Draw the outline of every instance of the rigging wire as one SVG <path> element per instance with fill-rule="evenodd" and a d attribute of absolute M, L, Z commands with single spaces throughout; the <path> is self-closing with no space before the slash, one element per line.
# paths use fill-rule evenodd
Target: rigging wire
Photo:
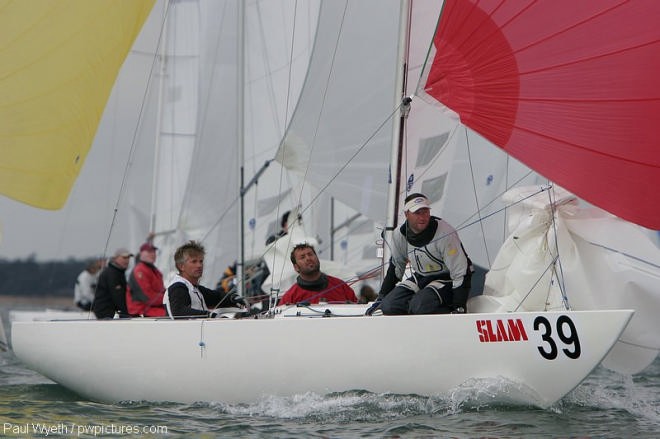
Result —
<path fill-rule="evenodd" d="M 320 198 L 322 192 L 330 186 L 341 174 L 362 150 L 369 145 L 371 141 L 390 120 L 399 112 L 401 105 L 398 105 L 383 121 L 365 141 L 357 148 L 355 153 L 350 157 L 328 181 L 325 185 L 321 187 L 318 194 L 310 201 L 310 206 L 314 204 L 314 202 Z M 311 207 L 307 207 L 301 212 L 303 213 Z"/>
<path fill-rule="evenodd" d="M 301 213 L 305 213 L 317 202 L 320 195 L 343 171 L 380 130 L 396 113 L 402 107 L 398 106 L 393 112 L 373 133 L 334 175 L 309 204 Z M 345 6 L 339 33 L 336 40 L 330 70 L 326 79 L 326 86 L 324 90 L 321 109 L 318 116 L 312 144 L 312 151 L 316 144 L 316 140 L 321 118 L 324 112 L 325 104 L 330 82 L 333 75 L 334 58 L 335 58 L 341 38 L 341 31 L 346 15 L 347 6 Z M 482 208 L 478 208 L 476 214 L 480 223 L 486 218 L 482 214 Z M 284 171 L 282 170 L 280 174 L 280 189 L 282 186 L 282 182 Z M 281 198 L 278 202 L 277 217 L 279 217 Z M 310 169 L 310 163 L 304 171 L 306 177 Z M 302 199 L 302 189 L 298 196 L 298 205 Z M 291 85 L 291 70 L 289 70 L 289 88 Z M 289 93 L 287 93 L 287 112 L 288 110 L 288 103 Z M 282 148 L 283 153 L 286 154 L 286 148 Z M 292 57 L 293 52 L 292 50 L 289 57 Z M 407 143 L 407 130 L 406 132 L 406 145 Z M 227 209 L 221 218 L 225 216 Z M 280 273 L 280 278 L 283 272 L 283 269 Z M 385 241 L 385 245 L 390 245 Z M 471 167 L 473 162 L 470 162 Z M 216 225 L 221 221 L 219 220 Z"/>
<path fill-rule="evenodd" d="M 117 221 L 120 203 L 126 195 L 128 175 L 129 171 L 132 166 L 137 146 L 137 136 L 144 120 L 144 114 L 147 98 L 154 75 L 155 68 L 159 57 L 155 51 L 152 56 L 152 62 L 150 68 L 146 86 L 141 101 L 138 114 L 138 120 L 133 131 L 130 149 L 122 176 L 120 187 L 118 191 L 112 217 L 103 251 L 104 259 L 108 254 L 108 250 L 111 236 Z M 165 25 L 169 14 L 171 2 L 166 2 L 165 11 L 162 18 L 156 48 L 162 44 Z"/>
<path fill-rule="evenodd" d="M 326 79 L 321 101 L 321 106 L 317 118 L 312 138 L 311 145 L 310 157 L 312 156 L 317 145 L 317 139 L 321 118 L 323 116 L 327 99 L 327 95 L 329 91 L 331 79 L 334 73 L 334 67 L 339 47 L 339 43 L 343 34 L 343 29 L 346 18 L 346 12 L 348 8 L 348 1 L 346 1 L 344 7 L 332 54 L 330 62 L 330 65 Z M 298 195 L 297 205 L 301 206 L 302 200 L 302 194 L 309 171 L 310 167 L 310 162 L 308 162 L 303 174 L 302 185 L 301 189 Z M 319 194 L 310 202 L 310 206 L 313 204 L 320 195 L 329 185 L 332 181 L 319 190 Z M 307 211 L 310 208 L 308 207 L 301 212 L 301 214 Z"/>
<path fill-rule="evenodd" d="M 274 87 L 272 79 L 272 73 L 277 71 L 271 67 L 269 53 L 267 49 L 261 51 L 261 57 L 262 61 L 265 66 L 265 73 L 263 79 L 271 78 L 271 81 L 264 81 L 268 84 L 267 91 L 268 99 L 275 124 L 276 131 L 280 133 L 280 139 L 283 135 L 282 124 L 276 103 Z M 295 29 L 297 13 L 297 1 L 294 9 L 293 30 L 289 53 L 288 68 L 288 81 L 285 106 L 284 125 L 285 127 L 288 119 L 289 105 L 289 99 L 291 91 L 291 75 L 293 55 L 293 42 L 296 33 Z M 261 9 L 261 2 L 256 3 L 258 27 L 257 25 L 260 43 L 262 48 L 267 48 L 267 39 L 264 32 L 263 19 L 264 12 Z M 259 191 L 258 181 L 254 183 L 256 195 L 254 198 L 252 212 L 256 214 L 258 210 L 258 189 Z M 251 155 L 253 168 L 251 173 L 254 175 L 259 171 L 253 167 L 259 162 L 255 159 L 257 155 L 254 151 Z M 252 238 L 252 254 L 256 243 L 256 236 L 253 229 Z M 279 217 L 279 202 L 277 208 L 277 214 Z M 250 119 L 254 122 L 254 116 Z M 281 179 L 279 185 L 282 186 Z M 252 147 L 256 146 L 253 143 Z"/>
<path fill-rule="evenodd" d="M 502 230 L 500 238 L 500 242 L 504 242 L 507 236 L 508 229 L 507 224 L 508 224 L 509 214 L 508 210 L 504 210 L 502 225 Z M 505 159 L 505 164 L 507 171 L 504 176 L 505 180 L 505 188 L 509 189 L 509 177 L 510 161 L 510 157 L 507 153 Z M 525 177 L 528 175 L 531 175 L 531 169 L 530 171 Z M 485 244 L 485 235 L 484 237 L 484 246 Z M 490 262 L 489 265 L 490 267 Z"/>
<path fill-rule="evenodd" d="M 240 195 L 238 195 L 221 211 L 216 221 L 207 228 L 202 234 L 201 239 L 203 241 L 207 240 L 211 234 L 220 226 L 228 215 L 235 207 L 239 200 Z M 286 109 L 287 113 L 286 117 L 288 120 L 288 115 L 290 104 L 289 102 L 290 90 L 287 94 Z M 215 77 L 215 66 L 220 64 L 216 62 L 213 62 L 213 69 L 211 78 Z M 257 200 L 255 197 L 255 212 L 256 210 Z M 213 53 L 217 55 L 219 50 L 215 50 Z M 260 17 L 261 15 L 261 10 L 257 10 Z M 292 48 L 290 59 L 292 59 L 293 50 Z M 219 41 L 216 41 L 216 48 L 219 43 Z M 271 83 L 270 88 L 272 91 L 273 87 Z M 297 20 L 294 19 L 294 27 Z M 289 91 L 291 87 L 289 79 Z M 288 77 L 291 78 L 290 72 Z M 222 33 L 218 33 L 219 37 Z M 208 107 L 208 99 L 206 104 Z M 297 7 L 295 12 L 297 13 Z M 295 35 L 295 31 L 294 33 L 291 35 Z"/>
<path fill-rule="evenodd" d="M 544 275 L 550 270 L 551 270 L 558 258 L 557 254 L 549 263 L 533 285 L 530 287 L 528 292 L 523 297 L 519 302 L 515 309 L 513 310 L 514 312 L 518 311 L 524 302 L 543 278 Z M 546 296 L 546 306 L 548 301 Z M 547 307 L 543 309 L 547 312 Z"/>
<path fill-rule="evenodd" d="M 559 253 L 559 246 L 556 219 L 556 200 L 554 191 L 548 191 L 548 196 L 551 218 L 550 218 L 553 230 L 555 248 L 557 265 L 559 269 L 559 274 L 556 269 L 553 269 L 557 278 L 563 303 L 566 310 L 571 310 L 568 300 L 565 284 L 565 279 L 562 265 Z"/>
<path fill-rule="evenodd" d="M 285 126 L 288 126 L 289 112 L 292 77 L 293 56 L 295 43 L 296 29 L 298 6 L 298 1 L 296 0 L 294 7 L 294 16 L 293 27 L 291 37 L 291 49 L 289 55 L 289 67 L 287 83 L 288 89 L 287 88 L 285 111 Z M 277 302 L 273 296 L 276 290 L 279 294 L 279 283 L 283 275 L 284 266 L 283 264 L 277 283 L 278 288 L 274 290 L 271 285 L 271 296 L 270 303 L 274 305 Z M 278 193 L 278 198 L 282 191 L 285 171 L 282 166 L 280 170 Z M 280 217 L 281 197 L 278 200 L 276 211 L 276 222 Z M 281 150 L 284 157 L 286 158 L 287 148 L 282 146 Z M 272 285 L 275 285 L 275 273 L 271 273 L 271 279 L 273 279 Z M 272 267 L 275 267 L 275 252 L 273 252 L 273 256 Z M 291 211 L 292 213 L 296 207 L 292 206 Z M 291 227 L 293 224 L 287 224 L 287 227 Z M 281 136 L 283 142 L 285 135 Z M 288 218 L 286 222 L 290 221 Z"/>
<path fill-rule="evenodd" d="M 486 240 L 486 234 L 481 216 L 481 210 L 480 208 L 475 179 L 475 174 L 470 144 L 470 140 L 469 133 L 466 127 L 464 125 L 465 132 L 468 160 L 471 175 L 472 187 L 476 209 L 476 215 L 478 215 L 478 220 L 481 231 L 481 235 L 485 252 L 489 268 L 492 264 L 490 254 Z"/>
<path fill-rule="evenodd" d="M 479 224 L 482 230 L 480 235 L 483 243 L 483 248 L 486 250 L 489 267 L 492 263 L 483 225 L 483 220 L 493 215 L 484 216 L 484 212 L 487 212 L 491 206 L 499 201 L 506 191 L 515 186 L 534 174 L 534 171 L 530 170 L 510 184 L 508 181 L 509 177 L 509 172 L 505 172 L 506 181 L 505 188 L 501 191 L 493 195 L 491 199 L 480 206 L 476 200 L 475 203 L 477 207 L 473 213 L 462 221 L 453 224 L 458 231 L 474 225 Z M 460 132 L 460 128 L 465 128 L 465 134 L 467 141 L 469 133 L 466 127 L 460 124 L 455 124 L 443 144 L 448 145 L 455 141 Z M 416 180 L 419 180 L 426 175 L 441 158 L 441 154 L 436 154 L 432 160 L 427 164 L 425 169 L 416 176 Z M 473 165 L 472 161 L 474 152 L 469 148 L 468 160 L 470 161 L 471 179 L 475 196 L 475 200 L 477 199 L 476 190 L 476 180 L 474 176 Z M 502 241 L 506 238 L 506 218 L 507 214 L 506 209 L 498 209 L 495 213 L 498 213 L 504 210 L 503 232 Z M 507 153 L 506 158 L 507 162 L 506 169 L 510 168 L 509 163 L 510 157 Z M 476 216 L 479 220 L 473 220 Z"/>
<path fill-rule="evenodd" d="M 338 49 L 343 27 L 346 17 L 346 13 L 348 6 L 348 2 L 345 2 L 343 13 L 338 32 L 328 74 L 323 92 L 323 96 L 321 102 L 321 109 L 319 112 L 311 144 L 311 155 L 313 152 L 316 145 L 316 140 L 321 118 L 323 114 L 327 95 L 329 88 L 330 80 L 334 71 L 334 65 Z M 300 206 L 302 201 L 302 196 L 305 185 L 306 178 L 309 171 L 309 163 L 308 163 L 304 173 L 301 187 L 297 197 L 297 201 L 296 206 Z M 283 143 L 281 146 L 282 155 L 286 158 L 287 149 Z M 284 265 L 283 263 L 278 278 L 281 279 L 284 272 Z M 282 175 L 284 171 L 282 169 L 280 176 L 280 191 L 281 193 L 282 181 Z M 277 213 L 279 217 L 279 209 L 280 205 L 278 201 Z M 272 279 L 276 278 L 275 273 L 271 273 Z M 287 96 L 287 109 L 288 107 L 288 94 Z M 298 209 L 298 213 L 303 214 Z M 296 207 L 292 209 L 292 213 Z"/>

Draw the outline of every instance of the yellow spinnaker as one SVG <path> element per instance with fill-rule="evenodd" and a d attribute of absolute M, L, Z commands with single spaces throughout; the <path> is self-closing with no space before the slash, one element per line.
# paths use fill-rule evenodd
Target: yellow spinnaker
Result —
<path fill-rule="evenodd" d="M 37 207 L 56 210 L 63 206 L 91 147 L 101 117 L 120 68 L 156 0 L 0 0 L 0 192 L 16 200 Z"/>

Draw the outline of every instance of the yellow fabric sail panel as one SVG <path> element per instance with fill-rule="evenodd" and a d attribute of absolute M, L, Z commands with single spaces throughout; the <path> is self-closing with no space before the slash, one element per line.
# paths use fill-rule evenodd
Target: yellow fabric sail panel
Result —
<path fill-rule="evenodd" d="M 153 6 L 155 0 L 0 0 L 0 193 L 23 203 L 46 209 L 59 209 L 64 205 L 92 144 L 104 109 L 121 66 Z"/>

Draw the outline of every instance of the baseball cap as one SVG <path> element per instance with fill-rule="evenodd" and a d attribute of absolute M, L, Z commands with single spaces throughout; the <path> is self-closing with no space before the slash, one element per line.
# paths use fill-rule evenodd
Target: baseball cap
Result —
<path fill-rule="evenodd" d="M 141 251 L 139 252 L 146 251 L 155 251 L 158 249 L 154 245 L 148 242 L 142 244 L 139 250 Z"/>
<path fill-rule="evenodd" d="M 415 212 L 420 209 L 425 208 L 430 208 L 430 202 L 426 196 L 421 195 L 414 198 L 405 203 L 404 210 L 405 211 Z"/>
<path fill-rule="evenodd" d="M 118 248 L 115 252 L 114 257 L 118 257 L 122 256 L 126 257 L 130 257 L 134 256 L 128 249 L 121 247 L 123 248 Z"/>

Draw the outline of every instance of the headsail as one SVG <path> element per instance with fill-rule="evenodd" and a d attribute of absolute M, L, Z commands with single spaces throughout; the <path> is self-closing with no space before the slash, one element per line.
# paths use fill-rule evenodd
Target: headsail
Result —
<path fill-rule="evenodd" d="M 650 0 L 630 2 L 619 0 L 596 2 L 543 1 L 535 2 L 478 2 L 471 0 L 446 0 L 434 42 L 434 55 L 425 72 L 426 82 L 422 85 L 427 95 L 459 113 L 461 121 L 533 169 L 584 199 L 626 220 L 654 229 L 660 229 L 660 209 L 655 188 L 660 185 L 660 157 L 657 153 L 657 115 L 660 111 L 660 90 L 657 72 L 660 68 L 660 28 L 656 25 L 660 12 L 660 3 Z"/>
<path fill-rule="evenodd" d="M 0 16 L 2 59 L 0 66 L 0 93 L 3 97 L 3 104 L 0 110 L 0 145 L 3 155 L 0 171 L 0 186 L 2 193 L 21 202 L 45 209 L 58 209 L 63 206 L 84 162 L 93 140 L 102 114 L 119 69 L 153 5 L 155 0 L 103 2 L 75 0 L 51 2 L 53 1 L 5 1 Z"/>

